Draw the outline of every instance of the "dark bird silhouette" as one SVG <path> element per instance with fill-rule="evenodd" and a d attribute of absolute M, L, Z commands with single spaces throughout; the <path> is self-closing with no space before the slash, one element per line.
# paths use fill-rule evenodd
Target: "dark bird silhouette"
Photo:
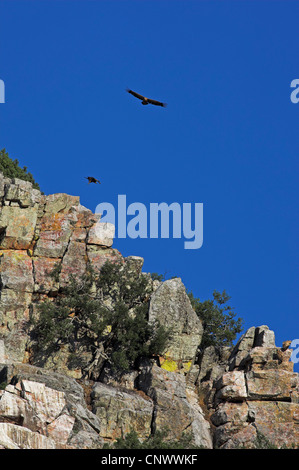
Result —
<path fill-rule="evenodd" d="M 131 94 L 135 97 L 141 100 L 141 104 L 144 105 L 152 104 L 158 106 L 166 107 L 167 105 L 167 104 L 162 102 L 145 97 L 129 89 L 126 90 L 126 91 Z"/>
<path fill-rule="evenodd" d="M 102 184 L 100 182 L 100 181 L 93 177 L 89 176 L 90 177 L 86 177 L 84 178 L 88 179 L 88 184 L 93 183 L 97 184 L 96 183 Z"/>

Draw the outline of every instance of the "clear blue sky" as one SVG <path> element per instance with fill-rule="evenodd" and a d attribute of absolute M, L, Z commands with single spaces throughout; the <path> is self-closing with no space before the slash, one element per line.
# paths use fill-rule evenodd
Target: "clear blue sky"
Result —
<path fill-rule="evenodd" d="M 144 271 L 180 276 L 188 289 L 203 300 L 211 297 L 214 289 L 227 291 L 238 315 L 245 319 L 245 328 L 266 324 L 275 331 L 277 345 L 288 339 L 299 338 L 298 303 L 298 153 L 299 147 L 298 124 L 299 104 L 290 102 L 291 80 L 299 78 L 298 59 L 299 48 L 298 37 L 299 2 L 289 1 L 95 1 L 2 1 L 0 7 L 0 77 L 6 84 L 6 104 L 0 104 L 0 148 L 6 148 L 10 156 L 28 167 L 46 194 L 62 192 L 80 196 L 82 204 L 92 210 L 101 202 L 116 203 L 118 194 L 126 194 L 128 203 L 141 202 L 148 206 L 150 202 L 204 203 L 204 244 L 199 250 L 184 250 L 183 240 L 119 239 L 113 244 L 124 256 L 135 255 L 145 257 Z M 143 105 L 124 91 L 127 87 L 168 103 L 167 109 Z M 93 175 L 102 181 L 101 185 L 88 185 L 83 176 Z"/>

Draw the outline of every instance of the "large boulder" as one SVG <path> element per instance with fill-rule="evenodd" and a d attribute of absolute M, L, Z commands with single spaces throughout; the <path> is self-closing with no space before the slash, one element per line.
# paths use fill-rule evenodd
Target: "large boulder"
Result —
<path fill-rule="evenodd" d="M 203 330 L 202 323 L 193 309 L 185 288 L 180 278 L 175 278 L 162 283 L 153 294 L 150 301 L 149 316 L 149 322 L 159 321 L 161 325 L 171 329 L 172 335 L 171 341 L 163 356 L 168 360 L 161 365 L 166 369 L 170 367 L 172 371 L 172 362 L 183 364 L 187 364 L 187 368 L 190 367 L 202 338 Z"/>

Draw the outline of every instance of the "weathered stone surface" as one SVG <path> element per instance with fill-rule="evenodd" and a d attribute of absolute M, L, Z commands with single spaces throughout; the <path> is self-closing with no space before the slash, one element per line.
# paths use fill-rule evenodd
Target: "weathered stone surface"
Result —
<path fill-rule="evenodd" d="M 26 428 L 16 425 L 9 423 L 0 423 L 0 445 L 4 449 L 55 449 L 56 447 L 54 440 L 41 434 L 37 432 L 33 432 Z"/>
<path fill-rule="evenodd" d="M 70 436 L 75 421 L 74 417 L 68 414 L 64 393 L 47 387 L 43 384 L 24 380 L 14 385 L 8 385 L 0 398 L 0 416 L 4 419 L 33 432 L 38 433 L 51 438 L 56 442 L 58 446 L 65 444 Z M 37 445 L 41 448 L 48 443 L 42 442 Z"/>
<path fill-rule="evenodd" d="M 180 439 L 184 432 L 190 433 L 196 446 L 208 448 L 212 448 L 212 441 L 210 427 L 208 422 L 204 417 L 202 410 L 192 390 L 186 391 L 186 380 L 183 375 L 168 371 L 154 365 L 151 367 L 149 363 L 142 366 L 138 383 L 138 387 L 146 393 L 154 402 L 155 406 L 153 426 L 155 430 L 163 431 L 166 427 L 170 430 L 167 439 L 171 440 L 176 439 Z"/>
<path fill-rule="evenodd" d="M 234 348 L 229 359 L 229 367 L 231 371 L 236 367 L 244 368 L 244 360 L 248 362 L 248 354 L 253 350 L 258 347 L 267 348 L 275 348 L 275 336 L 273 331 L 269 330 L 269 326 L 263 325 L 259 327 L 252 327 L 248 329 L 245 333 L 240 339 Z"/>
<path fill-rule="evenodd" d="M 213 385 L 223 374 L 227 369 L 228 363 L 228 359 L 230 355 L 230 348 L 226 347 L 219 350 L 212 346 L 208 346 L 203 352 L 200 358 L 199 371 L 193 383 L 196 383 L 200 390 L 202 395 L 204 395 L 204 400 L 206 404 L 209 408 L 213 407 L 214 396 L 216 391 Z"/>
<path fill-rule="evenodd" d="M 5 351 L 5 347 L 4 340 L 1 339 L 0 342 L 0 364 L 5 364 L 7 359 L 7 357 Z"/>
<path fill-rule="evenodd" d="M 215 435 L 215 445 L 224 449 L 251 449 L 258 448 L 257 439 L 257 433 L 256 428 L 248 423 L 241 426 L 239 425 L 241 424 L 235 425 L 229 423 L 228 425 L 221 427 L 217 428 Z"/>
<path fill-rule="evenodd" d="M 250 371 L 246 373 L 246 379 L 249 399 L 262 399 L 260 400 L 268 399 L 272 400 L 276 399 L 281 400 L 290 400 L 292 388 L 294 387 L 296 374 L 292 372 L 281 370 L 257 370 L 255 371 Z"/>
<path fill-rule="evenodd" d="M 10 289 L 3 289 L 1 293 L 0 310 L 0 337 L 4 339 L 6 352 L 10 359 L 14 361 L 23 361 L 24 357 L 26 344 L 28 340 L 28 336 L 25 327 L 26 323 L 29 319 L 29 308 L 32 296 L 32 294 L 30 293 L 20 291 L 20 292 Z"/>
<path fill-rule="evenodd" d="M 299 441 L 298 434 L 299 410 L 298 399 L 299 385 L 298 374 L 292 372 L 289 349 L 275 347 L 274 334 L 267 326 L 249 329 L 234 349 L 229 361 L 229 371 L 224 373 L 214 384 L 214 402 L 215 412 L 211 415 L 211 419 L 216 428 L 214 434 L 214 445 L 221 448 L 230 449 L 242 447 L 249 448 L 255 448 L 262 444 L 260 436 L 276 447 L 287 447 L 298 446 Z"/>
<path fill-rule="evenodd" d="M 151 425 L 153 410 L 153 404 L 151 400 L 144 398 L 136 392 L 130 391 L 123 391 L 113 387 L 99 383 L 95 383 L 92 394 L 93 400 L 93 409 L 96 416 L 100 419 L 101 425 L 100 435 L 105 439 L 115 439 L 118 437 L 123 437 L 134 428 L 141 439 L 147 438 L 151 433 Z"/>
<path fill-rule="evenodd" d="M 75 418 L 65 413 L 60 415 L 47 426 L 47 432 L 49 437 L 51 438 L 61 446 L 67 444 L 67 443 L 71 435 L 75 420 Z"/>
<path fill-rule="evenodd" d="M 269 327 L 265 325 L 259 327 L 258 328 L 257 326 L 255 336 L 254 347 L 260 347 L 258 346 L 265 347 L 275 347 L 275 335 L 273 331 L 269 329 Z"/>
<path fill-rule="evenodd" d="M 176 278 L 163 282 L 160 286 L 153 294 L 150 302 L 149 317 L 149 322 L 155 322 L 157 319 L 163 325 L 172 329 L 172 339 L 167 351 L 163 354 L 175 361 L 180 361 L 187 362 L 193 360 L 202 337 L 203 330 L 201 322 L 192 307 L 181 279 Z"/>
<path fill-rule="evenodd" d="M 83 227 L 75 227 L 71 236 L 70 241 L 76 242 L 80 242 L 85 243 L 87 235 L 87 229 Z"/>
<path fill-rule="evenodd" d="M 93 214 L 92 211 L 86 208 L 80 204 L 71 207 L 70 211 L 73 215 L 75 223 L 74 222 L 74 227 L 77 228 L 85 228 L 87 229 L 94 225 L 100 218 L 100 214 Z"/>
<path fill-rule="evenodd" d="M 231 371 L 234 367 L 238 367 L 241 362 L 247 355 L 249 351 L 253 348 L 255 336 L 255 332 L 256 328 L 254 327 L 250 327 L 242 336 L 234 348 L 231 354 L 231 356 L 229 360 L 230 364 L 230 367 Z"/>
<path fill-rule="evenodd" d="M 0 399 L 0 415 L 7 420 L 10 420 L 31 430 L 46 435 L 51 434 L 56 437 L 56 441 L 65 443 L 71 432 L 75 419 L 74 417 L 70 417 L 66 409 L 66 402 L 64 392 L 54 390 L 45 386 L 45 384 L 23 380 L 14 386 L 8 384 Z M 69 432 L 67 438 L 65 438 L 66 428 Z M 58 436 L 59 431 L 62 431 L 62 436 Z"/>
<path fill-rule="evenodd" d="M 90 228 L 89 230 L 87 243 L 97 245 L 109 247 L 112 246 L 115 233 L 115 227 L 113 224 L 109 223 L 102 223 L 99 221 Z"/>
<path fill-rule="evenodd" d="M 247 399 L 247 393 L 245 380 L 245 376 L 243 371 L 234 371 L 232 372 L 228 372 L 223 374 L 221 378 L 217 381 L 216 386 L 216 390 L 218 390 L 216 394 L 216 399 L 232 401 L 241 401 Z"/>
<path fill-rule="evenodd" d="M 299 404 L 280 401 L 250 401 L 248 404 L 249 410 L 254 413 L 255 417 L 254 423 L 258 431 L 267 438 L 270 443 L 278 447 L 298 448 L 299 440 Z"/>
<path fill-rule="evenodd" d="M 53 194 L 46 197 L 45 212 L 50 215 L 51 214 L 55 215 L 61 212 L 68 213 L 73 206 L 79 206 L 79 196 L 71 196 L 67 194 L 61 193 L 56 193 L 58 194 Z"/>
<path fill-rule="evenodd" d="M 103 443 L 100 437 L 100 421 L 86 406 L 83 389 L 75 380 L 60 374 L 26 364 L 8 364 L 0 367 L 0 378 L 8 383 L 4 391 L 0 391 L 0 419 L 10 422 L 29 431 L 51 437 L 51 442 L 55 442 L 55 447 L 68 446 L 76 448 L 76 442 L 85 445 L 93 443 L 95 449 Z M 43 441 L 40 445 L 46 445 Z M 74 433 L 74 426 L 77 431 Z"/>
<path fill-rule="evenodd" d="M 36 292 L 47 293 L 51 291 L 57 291 L 59 287 L 58 283 L 54 278 L 50 276 L 56 266 L 61 264 L 61 258 L 43 258 L 33 257 L 32 259 L 34 270 L 33 269 L 34 277 L 34 291 Z"/>
<path fill-rule="evenodd" d="M 26 311 L 30 304 L 32 297 L 32 292 L 20 291 L 8 288 L 3 288 L 1 292 L 0 309 L 0 314 L 10 312 L 18 312 L 20 310 L 23 312 L 24 316 Z M 21 317 L 16 313 L 13 316 L 19 321 Z"/>
<path fill-rule="evenodd" d="M 0 203 L 3 203 L 3 199 L 5 194 L 6 186 L 10 184 L 11 180 L 9 178 L 5 178 L 2 172 L 0 172 Z"/>
<path fill-rule="evenodd" d="M 12 251 L 2 251 L 2 255 L 0 258 L 0 276 L 2 288 L 8 288 L 17 291 L 32 292 L 34 288 L 34 284 L 32 262 L 31 258 L 28 256 L 26 251 L 16 250 Z"/>
<path fill-rule="evenodd" d="M 88 259 L 91 264 L 94 268 L 95 270 L 99 271 L 102 267 L 107 261 L 112 262 L 123 262 L 123 258 L 119 251 L 115 249 L 109 248 L 96 247 L 95 251 L 90 245 L 88 246 L 87 247 L 87 253 Z"/>
<path fill-rule="evenodd" d="M 240 403 L 230 402 L 226 402 L 219 407 L 211 417 L 211 420 L 214 425 L 219 426 L 228 423 L 232 423 L 233 425 L 246 423 L 248 420 L 248 405 L 244 400 Z"/>
<path fill-rule="evenodd" d="M 30 206 L 34 206 L 35 204 L 40 202 L 41 198 L 41 194 L 39 190 L 32 188 L 32 183 L 22 180 L 16 178 L 12 178 L 11 183 L 6 184 L 5 200 L 10 202 L 10 204 L 17 203 L 21 207 L 25 208 Z"/>
<path fill-rule="evenodd" d="M 37 209 L 29 207 L 25 209 L 19 207 L 5 206 L 2 209 L 0 216 L 0 248 L 5 250 L 10 249 L 21 250 L 25 250 L 29 249 L 33 240 L 35 228 L 37 220 Z"/>
<path fill-rule="evenodd" d="M 71 220 L 67 214 L 61 213 L 54 214 L 50 213 L 51 214 L 45 214 L 41 221 L 41 230 L 39 234 L 39 238 L 36 243 L 34 250 L 34 256 L 53 258 L 59 258 L 63 257 L 68 245 L 72 233 Z"/>
<path fill-rule="evenodd" d="M 70 241 L 68 248 L 63 258 L 60 276 L 60 285 L 64 287 L 69 281 L 71 275 L 75 278 L 80 278 L 86 271 L 87 256 L 86 251 L 86 247 L 85 243 L 80 242 L 76 241 Z"/>

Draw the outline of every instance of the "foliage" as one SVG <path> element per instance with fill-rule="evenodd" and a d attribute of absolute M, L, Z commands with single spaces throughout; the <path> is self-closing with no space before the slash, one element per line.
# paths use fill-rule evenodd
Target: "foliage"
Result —
<path fill-rule="evenodd" d="M 254 442 L 254 448 L 259 449 L 276 449 L 278 448 L 275 444 L 271 443 L 265 435 L 258 430 L 257 429 L 257 434 L 255 439 Z"/>
<path fill-rule="evenodd" d="M 151 278 L 153 281 L 158 280 L 159 282 L 163 282 L 167 280 L 167 271 L 163 274 L 159 274 L 155 272 L 151 273 Z M 178 277 L 176 276 L 170 276 L 172 277 L 168 277 L 168 279 L 175 279 Z"/>
<path fill-rule="evenodd" d="M 253 440 L 254 448 L 257 449 L 297 449 L 299 448 L 297 443 L 291 443 L 287 445 L 285 444 L 279 447 L 268 439 L 262 432 L 257 429 L 256 430 L 256 437 L 254 441 Z M 245 446 L 242 447 L 245 448 Z"/>
<path fill-rule="evenodd" d="M 28 172 L 26 167 L 20 168 L 18 159 L 12 160 L 3 148 L 0 152 L 0 170 L 5 177 L 12 178 L 19 178 L 19 179 L 31 182 L 34 188 L 40 190 L 39 184 L 35 182 L 32 173 Z"/>
<path fill-rule="evenodd" d="M 5 390 L 6 386 L 8 385 L 6 381 L 2 381 L 4 382 L 0 382 L 0 390 Z"/>
<path fill-rule="evenodd" d="M 149 286 L 146 276 L 131 272 L 120 263 L 107 263 L 101 268 L 100 276 L 96 274 L 90 267 L 80 279 L 70 277 L 68 284 L 53 301 L 48 300 L 40 303 L 38 318 L 31 318 L 34 337 L 38 339 L 37 348 L 49 355 L 63 345 L 68 345 L 71 351 L 70 362 L 80 364 L 78 350 L 92 353 L 95 367 L 109 363 L 115 372 L 127 372 L 141 356 L 149 357 L 156 354 L 161 354 L 165 348 L 171 333 L 164 326 L 149 324 L 147 319 L 148 309 Z M 56 279 L 59 274 L 59 268 L 55 267 L 51 275 Z"/>
<path fill-rule="evenodd" d="M 153 272 L 155 273 L 151 273 L 151 277 L 153 281 L 158 280 L 156 281 L 163 282 L 165 279 L 165 274 L 163 275 L 164 274 L 160 274 Z"/>
<path fill-rule="evenodd" d="M 204 330 L 201 345 L 201 350 L 202 350 L 211 345 L 220 348 L 224 346 L 232 346 L 237 334 L 242 331 L 243 320 L 240 318 L 235 319 L 236 314 L 231 306 L 227 304 L 230 299 L 225 290 L 221 293 L 216 291 L 213 292 L 213 300 L 207 300 L 203 302 L 193 296 L 192 292 L 188 294 L 193 307 L 202 322 Z"/>
<path fill-rule="evenodd" d="M 161 431 L 157 431 L 142 442 L 139 440 L 137 432 L 135 430 L 131 430 L 124 438 L 117 438 L 115 442 L 110 446 L 106 443 L 103 448 L 124 449 L 194 449 L 199 448 L 192 445 L 192 436 L 189 434 L 185 434 L 178 440 L 172 440 L 167 441 L 166 439 L 169 433 L 169 429 L 165 428 Z"/>

